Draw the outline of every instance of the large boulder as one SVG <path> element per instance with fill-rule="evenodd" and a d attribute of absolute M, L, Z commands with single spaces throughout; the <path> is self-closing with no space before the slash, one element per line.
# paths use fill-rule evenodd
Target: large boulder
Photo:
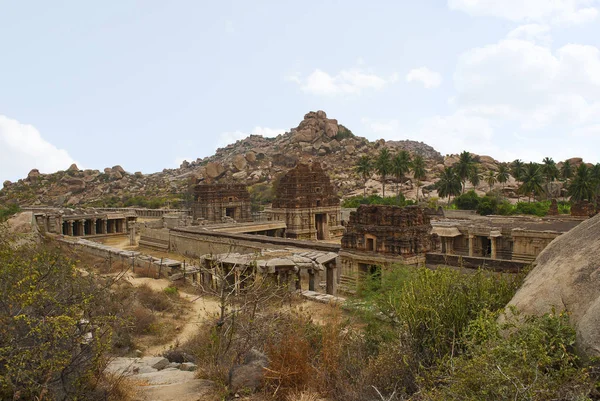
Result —
<path fill-rule="evenodd" d="M 209 162 L 206 166 L 206 174 L 209 178 L 214 179 L 218 178 L 219 177 L 225 173 L 225 168 L 219 163 L 213 162 Z"/>
<path fill-rule="evenodd" d="M 234 157 L 232 163 L 233 167 L 237 170 L 235 171 L 241 171 L 245 169 L 247 164 L 246 157 L 240 154 L 239 154 L 235 156 Z"/>
<path fill-rule="evenodd" d="M 261 386 L 264 378 L 265 370 L 268 366 L 268 358 L 262 353 L 256 349 L 252 349 L 245 354 L 243 363 L 232 368 L 229 373 L 229 387 L 233 394 L 243 391 L 253 393 Z"/>
<path fill-rule="evenodd" d="M 569 313 L 571 322 L 576 330 L 578 351 L 588 357 L 600 357 L 600 287 L 600 214 L 583 222 L 570 231 L 556 238 L 539 254 L 535 262 L 535 266 L 509 304 L 525 315 L 542 315 L 553 311 L 557 312 L 565 310 Z"/>

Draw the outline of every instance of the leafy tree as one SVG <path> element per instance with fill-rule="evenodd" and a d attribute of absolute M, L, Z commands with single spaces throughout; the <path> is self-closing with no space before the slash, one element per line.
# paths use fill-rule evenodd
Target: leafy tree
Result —
<path fill-rule="evenodd" d="M 509 179 L 509 170 L 507 166 L 503 164 L 502 164 L 498 167 L 497 180 L 498 182 L 502 184 L 502 185 L 504 189 L 504 185 Z"/>
<path fill-rule="evenodd" d="M 478 207 L 481 199 L 474 190 L 470 190 L 456 197 L 453 202 L 457 207 L 458 209 L 463 210 L 476 210 Z"/>
<path fill-rule="evenodd" d="M 596 185 L 591 171 L 584 162 L 577 169 L 575 175 L 568 188 L 568 194 L 572 202 L 591 201 L 595 198 L 596 192 Z"/>
<path fill-rule="evenodd" d="M 417 203 L 419 200 L 419 188 L 422 180 L 426 179 L 425 163 L 423 157 L 420 155 L 416 155 L 412 163 L 412 170 L 414 178 L 416 182 L 416 195 Z"/>
<path fill-rule="evenodd" d="M 392 167 L 391 172 L 396 179 L 397 186 L 397 190 L 398 196 L 400 193 L 400 184 L 403 183 L 405 175 L 410 171 L 411 163 L 412 163 L 410 154 L 405 150 L 401 150 L 392 160 Z"/>
<path fill-rule="evenodd" d="M 105 362 L 104 353 L 110 345 L 114 315 L 105 309 L 110 303 L 108 284 L 104 284 L 92 275 L 82 273 L 72 261 L 64 257 L 55 249 L 42 247 L 35 250 L 22 247 L 16 249 L 5 239 L 7 235 L 0 232 L 0 291 L 3 299 L 0 303 L 0 399 L 49 400 L 84 399 L 97 391 L 96 387 Z"/>
<path fill-rule="evenodd" d="M 534 197 L 544 192 L 543 185 L 544 178 L 542 172 L 541 167 L 536 163 L 531 162 L 524 167 L 524 172 L 521 177 L 522 182 L 523 182 L 519 189 L 519 192 L 528 196 L 530 203 L 532 195 Z"/>
<path fill-rule="evenodd" d="M 391 155 L 388 148 L 383 148 L 381 149 L 377 158 L 375 161 L 375 170 L 381 179 L 383 193 L 383 197 L 385 197 L 385 187 L 386 177 L 392 172 L 392 168 Z"/>
<path fill-rule="evenodd" d="M 455 167 L 457 176 L 458 176 L 462 184 L 462 192 L 464 193 L 466 185 L 466 181 L 469 180 L 472 174 L 472 170 L 475 163 L 475 160 L 470 152 L 464 151 L 459 155 L 459 160 Z"/>
<path fill-rule="evenodd" d="M 443 198 L 448 196 L 448 204 L 449 204 L 451 196 L 455 196 L 460 195 L 462 186 L 461 180 L 455 170 L 451 167 L 446 167 L 442 173 L 439 180 L 436 184 L 437 189 L 439 196 Z"/>
<path fill-rule="evenodd" d="M 566 160 L 563 164 L 560 170 L 560 174 L 562 179 L 566 181 L 572 178 L 573 174 L 572 166 L 568 160 Z"/>
<path fill-rule="evenodd" d="M 357 164 L 355 167 L 355 172 L 363 179 L 364 185 L 364 194 L 366 197 L 366 182 L 370 177 L 373 170 L 373 164 L 371 158 L 365 155 L 359 159 Z"/>
<path fill-rule="evenodd" d="M 498 180 L 498 178 L 496 174 L 493 170 L 489 170 L 485 177 L 485 180 L 489 187 L 490 191 L 492 191 L 494 185 Z"/>

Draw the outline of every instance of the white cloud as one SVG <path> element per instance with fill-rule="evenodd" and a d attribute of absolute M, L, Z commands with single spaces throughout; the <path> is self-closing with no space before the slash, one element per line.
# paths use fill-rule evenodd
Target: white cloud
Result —
<path fill-rule="evenodd" d="M 527 25 L 522 25 L 514 29 L 507 34 L 507 39 L 520 39 L 544 45 L 550 45 L 551 41 L 550 27 L 548 25 L 540 24 L 525 24 Z"/>
<path fill-rule="evenodd" d="M 7 180 L 13 180 L 26 177 L 29 171 L 35 168 L 39 169 L 42 173 L 49 173 L 67 169 L 74 161 L 70 156 L 66 150 L 60 149 L 43 139 L 39 132 L 34 126 L 20 123 L 19 121 L 0 115 L 0 182 Z"/>
<path fill-rule="evenodd" d="M 258 126 L 249 132 L 244 132 L 239 130 L 231 132 L 224 132 L 219 136 L 218 147 L 224 147 L 237 141 L 245 138 L 251 135 L 259 135 L 265 137 L 275 137 L 286 132 L 286 129 L 276 129 L 265 127 L 258 127 Z"/>
<path fill-rule="evenodd" d="M 299 84 L 302 91 L 309 94 L 324 96 L 331 96 L 349 94 L 359 94 L 366 90 L 382 90 L 382 89 L 398 80 L 398 74 L 393 74 L 389 77 L 380 76 L 363 70 L 359 68 L 341 70 L 338 74 L 332 75 L 317 68 L 309 75 L 303 79 L 297 74 L 287 75 L 286 80 Z"/>
<path fill-rule="evenodd" d="M 426 67 L 421 67 L 410 70 L 406 77 L 406 82 L 421 82 L 425 88 L 434 88 L 440 86 L 442 81 L 442 77 L 440 73 L 431 70 Z"/>
<path fill-rule="evenodd" d="M 378 135 L 379 137 L 383 136 L 388 137 L 398 133 L 400 129 L 400 125 L 398 120 L 394 119 L 388 120 L 374 120 L 367 118 L 362 118 L 361 121 L 366 128 L 367 128 L 368 132 Z"/>
<path fill-rule="evenodd" d="M 598 14 L 598 10 L 595 6 L 598 2 L 593 0 L 483 0 L 448 0 L 448 6 L 450 9 L 462 11 L 472 16 L 486 16 L 502 18 L 517 22 L 542 22 L 562 24 L 579 24 L 589 22 L 595 19 Z"/>

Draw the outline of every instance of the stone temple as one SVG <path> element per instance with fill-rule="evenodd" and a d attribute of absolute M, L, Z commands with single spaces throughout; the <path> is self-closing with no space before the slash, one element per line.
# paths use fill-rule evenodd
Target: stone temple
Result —
<path fill-rule="evenodd" d="M 271 221 L 283 221 L 286 225 L 286 237 L 307 240 L 328 240 L 343 235 L 344 228 L 341 224 L 341 214 L 340 201 L 329 178 L 318 162 L 308 164 L 299 164 L 284 175 L 276 186 L 275 198 L 268 213 Z"/>
<path fill-rule="evenodd" d="M 193 219 L 195 223 L 219 223 L 233 220 L 236 222 L 247 222 L 252 221 L 250 196 L 244 184 L 198 184 L 194 185 L 193 190 L 194 201 L 192 209 Z"/>

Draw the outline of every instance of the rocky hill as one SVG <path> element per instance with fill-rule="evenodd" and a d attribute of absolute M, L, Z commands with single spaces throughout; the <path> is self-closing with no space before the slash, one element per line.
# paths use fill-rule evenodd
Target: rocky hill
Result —
<path fill-rule="evenodd" d="M 276 177 L 299 162 L 319 161 L 328 172 L 334 184 L 342 196 L 362 193 L 363 183 L 354 172 L 355 163 L 362 155 L 375 156 L 382 147 L 389 147 L 393 154 L 403 148 L 413 154 L 420 154 L 426 159 L 429 173 L 428 182 L 433 182 L 445 165 L 453 164 L 454 156 L 444 157 L 429 145 L 414 141 L 386 141 L 382 139 L 372 142 L 356 135 L 336 120 L 328 118 L 324 111 L 308 112 L 297 127 L 275 138 L 252 135 L 220 149 L 212 156 L 192 161 L 184 161 L 178 169 L 166 169 L 161 172 L 145 175 L 139 172 L 129 173 L 119 166 L 99 170 L 80 170 L 74 164 L 67 170 L 45 175 L 34 169 L 24 178 L 15 183 L 5 182 L 0 193 L 0 205 L 15 201 L 22 205 L 74 206 L 124 206 L 133 205 L 154 207 L 183 205 L 187 195 L 190 181 L 218 182 L 229 181 L 246 183 L 251 189 L 264 191 Z M 374 179 L 367 183 L 371 191 L 378 191 L 380 183 Z M 498 163 L 490 157 L 483 156 L 488 168 Z M 404 188 L 407 195 L 411 197 L 409 188 Z"/>

